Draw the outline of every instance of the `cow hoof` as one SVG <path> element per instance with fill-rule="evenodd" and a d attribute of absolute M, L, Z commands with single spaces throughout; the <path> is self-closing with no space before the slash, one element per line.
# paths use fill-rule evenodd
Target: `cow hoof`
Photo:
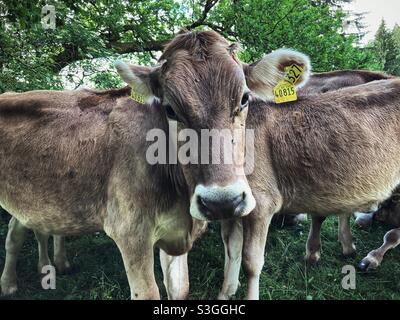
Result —
<path fill-rule="evenodd" d="M 360 262 L 358 266 L 361 271 L 366 272 L 372 271 L 376 269 L 379 265 L 378 261 L 375 259 L 371 259 L 367 257 Z"/>
<path fill-rule="evenodd" d="M 218 294 L 217 300 L 230 300 L 230 297 L 227 295 L 223 293 L 219 293 L 219 296 Z"/>
<path fill-rule="evenodd" d="M 343 254 L 344 257 L 347 258 L 355 258 L 357 254 L 356 250 L 347 250 L 349 251 L 344 251 Z"/>
<path fill-rule="evenodd" d="M 62 263 L 57 263 L 55 262 L 57 273 L 61 275 L 66 275 L 76 273 L 78 270 L 79 269 L 75 267 L 70 264 L 69 261 L 66 261 Z"/>
<path fill-rule="evenodd" d="M 343 242 L 339 240 L 342 244 L 342 252 L 344 257 L 355 257 L 357 253 L 356 251 L 356 247 L 354 243 L 349 243 L 343 244 Z"/>
<path fill-rule="evenodd" d="M 306 255 L 305 260 L 307 265 L 311 267 L 317 267 L 319 265 L 320 259 L 320 255 L 319 253 L 315 253 L 315 254 Z"/>
<path fill-rule="evenodd" d="M 237 290 L 240 285 L 240 283 L 235 283 L 237 284 L 233 284 L 229 285 L 226 291 L 221 291 L 219 294 L 217 299 L 220 300 L 229 300 L 236 294 Z"/>
<path fill-rule="evenodd" d="M 366 261 L 362 260 L 359 264 L 358 266 L 359 270 L 363 272 L 367 272 L 369 268 L 369 261 Z"/>
<path fill-rule="evenodd" d="M 4 296 L 9 296 L 14 295 L 17 291 L 17 285 L 15 284 L 2 284 L 1 287 L 1 295 Z"/>

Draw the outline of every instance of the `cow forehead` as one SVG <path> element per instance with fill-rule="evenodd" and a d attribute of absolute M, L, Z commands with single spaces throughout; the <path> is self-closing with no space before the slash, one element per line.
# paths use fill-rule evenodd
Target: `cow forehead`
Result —
<path fill-rule="evenodd" d="M 228 55 L 216 56 L 204 60 L 198 61 L 187 55 L 182 55 L 168 64 L 168 67 L 163 70 L 162 75 L 162 83 L 164 91 L 169 96 L 178 96 L 182 99 L 209 99 L 236 99 L 241 93 L 245 85 L 245 78 L 242 66 L 230 56 Z"/>
<path fill-rule="evenodd" d="M 224 72 L 228 73 L 233 72 L 238 72 L 239 69 L 243 75 L 242 66 L 236 57 L 228 52 L 226 48 L 220 48 L 214 51 L 212 55 L 200 58 L 186 50 L 177 50 L 174 54 L 169 57 L 163 65 L 162 72 L 166 77 L 171 77 L 182 74 L 190 75 L 194 75 L 197 77 L 207 76 L 217 72 Z"/>

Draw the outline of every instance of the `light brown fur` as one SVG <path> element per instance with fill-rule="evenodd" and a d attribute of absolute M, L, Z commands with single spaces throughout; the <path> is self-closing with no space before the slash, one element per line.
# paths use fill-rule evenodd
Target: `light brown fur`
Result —
<path fill-rule="evenodd" d="M 279 210 L 291 213 L 304 212 L 326 216 L 333 214 L 347 214 L 359 210 L 369 210 L 371 206 L 386 200 L 400 181 L 399 167 L 400 163 L 400 80 L 386 80 L 314 96 L 304 97 L 295 103 L 289 103 L 283 106 L 268 105 L 253 103 L 254 112 L 248 121 L 248 126 L 252 127 L 264 122 L 265 126 L 259 126 L 259 134 L 264 137 L 265 145 L 257 145 L 258 163 L 262 164 L 264 175 L 259 174 L 248 177 L 255 195 L 264 199 L 263 206 L 258 208 L 250 215 L 243 219 L 244 237 L 243 255 L 244 269 L 249 279 L 248 298 L 258 298 L 258 281 L 263 263 L 265 240 L 270 215 Z"/>
<path fill-rule="evenodd" d="M 159 293 L 154 277 L 153 247 L 157 246 L 170 255 L 182 255 L 190 249 L 195 238 L 201 233 L 206 223 L 194 219 L 188 214 L 190 202 L 197 204 L 200 200 L 192 196 L 198 184 L 215 187 L 218 194 L 238 178 L 243 179 L 246 192 L 239 192 L 246 207 L 238 213 L 228 198 L 213 205 L 214 210 L 205 210 L 209 219 L 241 216 L 250 212 L 252 195 L 241 165 L 149 165 L 145 156 L 151 142 L 146 142 L 146 133 L 156 127 L 168 133 L 167 109 L 168 103 L 181 121 L 181 128 L 187 127 L 198 131 L 202 128 L 215 129 L 241 129 L 244 133 L 247 108 L 241 108 L 246 82 L 245 73 L 226 40 L 214 32 L 180 34 L 167 46 L 160 65 L 152 68 L 135 66 L 118 65 L 120 74 L 141 94 L 154 95 L 152 105 L 142 105 L 129 98 L 129 88 L 99 92 L 89 90 L 75 91 L 40 91 L 0 95 L 0 203 L 13 217 L 6 244 L 7 258 L 1 284 L 4 293 L 12 293 L 16 288 L 15 263 L 27 227 L 42 234 L 75 235 L 103 230 L 115 241 L 122 255 L 133 299 L 158 299 Z M 234 144 L 239 145 L 238 156 L 244 157 L 243 134 Z M 308 72 L 308 64 L 300 59 L 299 64 Z M 291 51 L 292 62 L 297 54 Z M 269 59 L 261 59 L 260 66 Z M 225 209 L 221 216 L 219 208 Z M 246 74 L 247 78 L 252 76 L 251 72 Z"/>
<path fill-rule="evenodd" d="M 145 163 L 145 136 L 146 130 L 167 122 L 160 120 L 161 115 L 155 111 L 150 119 L 155 119 L 155 123 L 150 120 L 145 121 L 150 113 L 127 96 L 128 91 L 124 89 L 107 93 L 98 93 L 90 91 L 68 92 L 39 91 L 10 96 L 0 97 L 0 109 L 1 134 L 0 141 L 0 174 L 2 182 L 0 190 L 1 205 L 21 222 L 22 226 L 34 229 L 44 234 L 72 235 L 104 230 L 119 245 L 128 271 L 133 267 L 140 269 L 141 264 L 145 265 L 143 275 L 136 276 L 144 279 L 140 286 L 131 286 L 133 298 L 143 298 L 158 297 L 151 276 L 152 248 L 155 243 L 171 254 L 180 254 L 186 252 L 201 229 L 187 213 L 187 200 L 180 201 L 180 197 L 187 199 L 186 191 L 177 184 L 181 175 L 177 167 L 174 182 L 163 168 L 153 168 Z M 142 262 L 129 265 L 130 256 L 142 256 Z M 147 126 L 135 127 L 136 122 L 141 123 L 146 122 Z M 142 235 L 138 241 L 136 235 Z"/>

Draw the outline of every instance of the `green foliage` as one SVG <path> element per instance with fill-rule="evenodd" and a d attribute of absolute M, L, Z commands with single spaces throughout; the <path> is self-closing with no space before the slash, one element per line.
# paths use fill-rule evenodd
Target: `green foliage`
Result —
<path fill-rule="evenodd" d="M 242 56 L 244 60 L 254 60 L 271 51 L 284 46 L 293 48 L 304 52 L 310 56 L 315 71 L 325 71 L 339 69 L 366 67 L 366 58 L 361 49 L 355 46 L 358 40 L 357 35 L 345 34 L 342 27 L 346 14 L 339 8 L 334 8 L 328 2 L 320 1 L 296 0 L 298 1 L 288 0 L 279 1 L 271 0 L 249 0 L 237 1 L 233 6 L 230 0 L 223 0 L 210 18 L 216 22 L 221 29 L 227 29 L 226 35 L 233 35 L 242 42 L 245 50 Z M 344 1 L 336 1 L 337 5 Z"/>
<path fill-rule="evenodd" d="M 131 1 L 110 1 L 106 0 L 86 1 L 57 0 L 52 2 L 56 9 L 56 30 L 43 30 L 41 23 L 41 7 L 47 3 L 41 0 L 37 1 L 27 1 L 5 0 L 0 7 L 0 92 L 9 91 L 23 91 L 35 89 L 57 89 L 62 87 L 59 72 L 65 67 L 75 63 L 75 72 L 81 68 L 79 61 L 112 56 L 134 52 L 141 53 L 137 56 L 145 62 L 149 62 L 153 51 L 161 50 L 161 44 L 170 38 L 180 25 L 186 21 L 178 1 L 170 0 L 157 1 L 153 0 Z M 115 80 L 107 83 L 114 84 Z M 97 70 L 92 68 L 91 73 Z M 105 87 L 104 83 L 99 87 Z"/>
<path fill-rule="evenodd" d="M 397 24 L 396 24 L 393 29 L 392 34 L 393 39 L 397 48 L 400 48 L 400 26 Z"/>
<path fill-rule="evenodd" d="M 377 62 L 379 69 L 383 70 L 391 74 L 396 75 L 400 75 L 400 28 L 396 25 L 392 32 L 386 28 L 386 24 L 383 19 L 375 36 L 373 44 L 376 62 Z"/>
<path fill-rule="evenodd" d="M 128 1 L 106 0 L 87 1 L 81 0 L 55 0 L 51 2 L 56 8 L 56 30 L 44 30 L 41 25 L 41 8 L 47 1 L 5 0 L 0 3 L 0 92 L 9 91 L 23 91 L 35 89 L 59 89 L 65 86 L 66 79 L 73 83 L 68 86 L 74 88 L 84 84 L 105 88 L 119 84 L 115 72 L 111 72 L 112 67 L 100 66 L 103 59 L 123 58 L 146 64 L 154 63 L 162 47 L 180 29 L 213 29 L 220 32 L 231 40 L 240 42 L 243 46 L 241 57 L 244 61 L 252 61 L 273 50 L 283 46 L 298 49 L 310 55 L 315 71 L 327 71 L 336 69 L 359 68 L 380 68 L 378 60 L 374 58 L 375 50 L 361 48 L 357 45 L 362 35 L 362 30 L 354 34 L 345 33 L 342 26 L 349 19 L 340 6 L 352 0 L 240 0 L 142 0 Z M 353 23 L 358 23 L 362 17 L 358 16 Z"/>

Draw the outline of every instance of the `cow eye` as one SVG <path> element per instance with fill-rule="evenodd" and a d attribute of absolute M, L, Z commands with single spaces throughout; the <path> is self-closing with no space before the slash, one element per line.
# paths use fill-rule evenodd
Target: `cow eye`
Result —
<path fill-rule="evenodd" d="M 248 106 L 249 100 L 250 97 L 248 92 L 247 92 L 242 96 L 241 103 L 240 111 L 244 111 L 242 110 L 244 109 Z"/>
<path fill-rule="evenodd" d="M 178 118 L 175 112 L 170 105 L 166 105 L 165 107 L 167 118 L 171 120 L 178 121 Z"/>

